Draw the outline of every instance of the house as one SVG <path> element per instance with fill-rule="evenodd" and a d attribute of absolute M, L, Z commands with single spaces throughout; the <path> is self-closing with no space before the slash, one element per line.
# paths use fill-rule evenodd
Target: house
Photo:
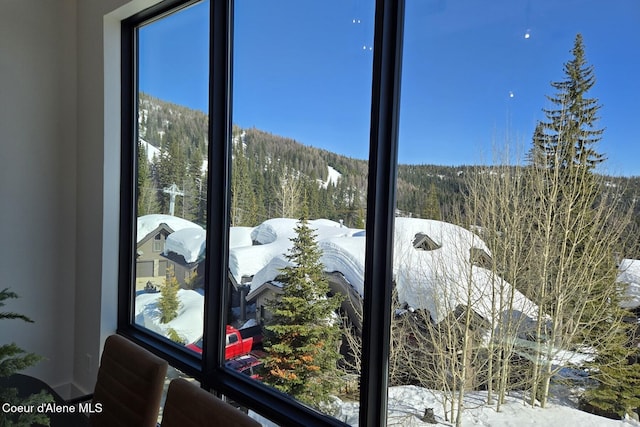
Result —
<path fill-rule="evenodd" d="M 136 271 L 137 288 L 141 288 L 149 283 L 155 286 L 162 285 L 167 274 L 167 267 L 172 266 L 176 278 L 183 287 L 193 286 L 192 280 L 195 275 L 202 277 L 204 267 L 200 265 L 203 257 L 205 233 L 202 227 L 187 220 L 172 215 L 150 214 L 137 218 Z"/>
<path fill-rule="evenodd" d="M 158 279 L 165 280 L 168 260 L 162 256 L 166 240 L 169 235 L 174 232 L 167 224 L 161 223 L 138 242 L 136 250 L 136 278 L 146 282 L 150 280 L 153 284 L 154 279 Z"/>

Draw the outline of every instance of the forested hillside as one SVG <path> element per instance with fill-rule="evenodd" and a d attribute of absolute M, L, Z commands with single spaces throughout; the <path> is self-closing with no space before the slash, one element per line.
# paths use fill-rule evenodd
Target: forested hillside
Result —
<path fill-rule="evenodd" d="M 324 218 L 340 221 L 351 227 L 364 227 L 366 213 L 367 162 L 305 145 L 303 141 L 298 141 L 252 128 L 244 129 L 233 126 L 233 163 L 231 221 L 234 226 L 253 226 L 269 218 L 280 217 L 299 217 L 303 199 L 307 202 L 310 218 Z M 170 196 L 162 190 L 175 184 L 183 194 L 175 199 L 175 214 L 203 225 L 206 221 L 204 205 L 206 201 L 207 114 L 160 100 L 140 93 L 139 137 L 139 215 L 158 212 L 168 213 Z M 464 201 L 468 180 L 478 173 L 491 173 L 491 167 L 467 166 L 400 165 L 398 173 L 397 215 L 446 220 L 455 223 L 464 223 Z M 640 195 L 640 177 L 606 177 L 607 186 L 625 187 L 624 197 L 627 204 L 632 204 Z M 630 235 L 640 236 L 640 209 L 636 206 Z M 629 257 L 640 258 L 640 244 L 637 237 L 633 242 L 634 248 L 620 249 Z M 338 172 L 332 179 L 329 174 L 331 168 Z"/>

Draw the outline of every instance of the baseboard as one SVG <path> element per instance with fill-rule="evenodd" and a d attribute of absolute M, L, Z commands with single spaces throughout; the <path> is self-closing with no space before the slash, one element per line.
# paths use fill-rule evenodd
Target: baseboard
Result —
<path fill-rule="evenodd" d="M 67 383 L 54 387 L 53 386 L 54 391 L 60 395 L 63 399 L 67 400 L 76 397 L 85 395 L 91 392 L 84 390 L 73 383 Z"/>

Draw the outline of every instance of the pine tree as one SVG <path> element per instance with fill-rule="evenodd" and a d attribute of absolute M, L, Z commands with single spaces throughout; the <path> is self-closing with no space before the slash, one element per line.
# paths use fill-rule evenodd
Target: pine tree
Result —
<path fill-rule="evenodd" d="M 595 151 L 594 145 L 602 138 L 603 129 L 596 128 L 600 106 L 597 99 L 587 97 L 587 93 L 596 83 L 593 65 L 587 65 L 584 48 L 582 35 L 577 33 L 572 53 L 574 58 L 564 64 L 565 80 L 550 83 L 552 87 L 557 90 L 556 95 L 546 97 L 556 107 L 551 109 L 542 109 L 548 121 L 539 122 L 534 135 L 534 151 L 529 155 L 530 159 L 545 161 L 548 167 L 559 167 L 565 169 L 573 168 L 577 166 L 592 171 L 599 164 L 605 160 L 604 155 Z"/>
<path fill-rule="evenodd" d="M 424 218 L 438 220 L 442 219 L 438 197 L 438 193 L 436 188 L 435 183 L 432 182 L 426 202 L 426 205 L 423 212 Z"/>
<path fill-rule="evenodd" d="M 634 349 L 630 339 L 636 326 L 631 323 L 620 322 L 620 328 L 608 338 L 609 345 L 599 351 L 595 359 L 590 365 L 592 373 L 591 377 L 598 382 L 597 386 L 586 390 L 583 396 L 583 400 L 593 407 L 606 414 L 615 414 L 622 418 L 627 414 L 631 415 L 636 408 L 640 408 L 640 363 L 636 363 L 640 357 L 640 350 Z M 618 306 L 613 309 L 612 318 L 621 317 L 634 318 L 632 314 Z"/>
<path fill-rule="evenodd" d="M 33 353 L 27 353 L 14 343 L 0 345 L 0 378 L 8 377 L 37 363 L 42 358 Z M 13 413 L 6 411 L 0 411 L 0 426 L 5 427 L 27 427 L 33 425 L 49 425 L 49 419 L 46 414 L 34 412 L 18 413 Z M 18 395 L 18 390 L 14 388 L 0 388 L 0 404 L 8 403 L 11 405 L 36 406 L 40 404 L 53 402 L 53 397 L 45 391 L 25 397 Z M 31 323 L 34 321 L 23 315 L 11 312 L 0 312 L 0 319 L 16 319 Z M 5 288 L 4 290 L 0 291 L 0 308 L 5 305 L 5 300 L 16 298 L 19 296 Z"/>
<path fill-rule="evenodd" d="M 175 184 L 181 189 L 184 185 L 188 167 L 186 153 L 182 141 L 183 136 L 177 128 L 170 126 L 163 140 L 163 144 L 158 166 L 158 179 L 160 188 L 163 189 Z M 170 196 L 162 192 L 160 202 L 160 208 L 163 213 L 169 213 Z M 183 204 L 183 197 L 177 197 L 175 201 L 175 214 L 182 212 Z"/>
<path fill-rule="evenodd" d="M 184 182 L 184 201 L 185 211 L 184 218 L 201 224 L 205 224 L 200 216 L 201 199 L 206 199 L 206 182 L 203 182 L 203 155 L 197 147 L 192 149 L 188 161 L 188 167 Z"/>
<path fill-rule="evenodd" d="M 147 159 L 147 152 L 143 144 L 139 141 L 137 145 L 137 183 L 138 187 L 137 206 L 138 210 L 137 215 L 141 216 L 158 212 L 157 196 L 157 192 L 152 176 L 151 168 Z"/>
<path fill-rule="evenodd" d="M 323 266 L 320 262 L 321 252 L 315 240 L 316 236 L 304 216 L 295 228 L 296 236 L 292 238 L 293 246 L 286 257 L 293 265 L 284 269 L 278 279 L 283 285 L 283 294 L 267 306 L 273 317 L 265 328 L 265 349 L 268 355 L 265 359 L 263 381 L 268 384 L 307 404 L 320 409 L 329 401 L 329 397 L 335 387 L 338 376 L 337 363 L 340 357 L 338 351 L 340 327 L 335 315 L 341 301 L 341 294 L 329 296 L 329 285 L 323 273 Z"/>
<path fill-rule="evenodd" d="M 167 269 L 167 275 L 164 286 L 162 288 L 160 297 L 158 301 L 158 306 L 161 313 L 161 323 L 167 323 L 174 319 L 177 315 L 177 311 L 180 303 L 177 295 L 180 288 L 179 283 L 175 276 L 175 271 L 173 266 L 169 266 Z"/>
<path fill-rule="evenodd" d="M 234 141 L 232 150 L 233 154 L 231 189 L 231 226 L 254 226 L 256 223 L 256 204 L 255 193 L 253 192 L 248 161 L 242 141 L 239 139 Z"/>

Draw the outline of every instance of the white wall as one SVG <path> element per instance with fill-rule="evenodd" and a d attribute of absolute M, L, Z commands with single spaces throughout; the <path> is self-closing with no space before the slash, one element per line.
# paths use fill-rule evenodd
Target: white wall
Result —
<path fill-rule="evenodd" d="M 20 299 L 10 302 L 2 311 L 13 310 L 30 316 L 36 324 L 7 321 L 0 325 L 0 343 L 15 342 L 25 349 L 44 356 L 45 360 L 27 371 L 56 387 L 73 383 L 86 391 L 93 388 L 104 338 L 115 330 L 117 285 L 119 165 L 119 20 L 150 5 L 155 0 L 7 0 L 0 3 L 0 276 L 0 288 L 9 287 L 21 295 Z"/>
<path fill-rule="evenodd" d="M 116 330 L 117 295 L 120 138 L 119 116 L 120 94 L 120 20 L 149 6 L 155 0 L 78 0 L 78 118 L 77 209 L 77 240 L 75 312 L 74 383 L 85 391 L 93 388 L 101 351 L 101 345 L 106 337 Z"/>
<path fill-rule="evenodd" d="M 55 384 L 66 382 L 71 377 L 74 339 L 74 297 L 76 258 L 76 112 L 76 0 L 41 1 L 9 0 L 0 4 L 0 288 L 9 287 L 22 298 L 10 301 L 1 311 L 17 311 L 33 318 L 35 325 L 15 320 L 2 320 L 0 326 L 0 343 L 15 342 L 24 349 L 39 354 L 46 358 L 29 372 Z"/>

